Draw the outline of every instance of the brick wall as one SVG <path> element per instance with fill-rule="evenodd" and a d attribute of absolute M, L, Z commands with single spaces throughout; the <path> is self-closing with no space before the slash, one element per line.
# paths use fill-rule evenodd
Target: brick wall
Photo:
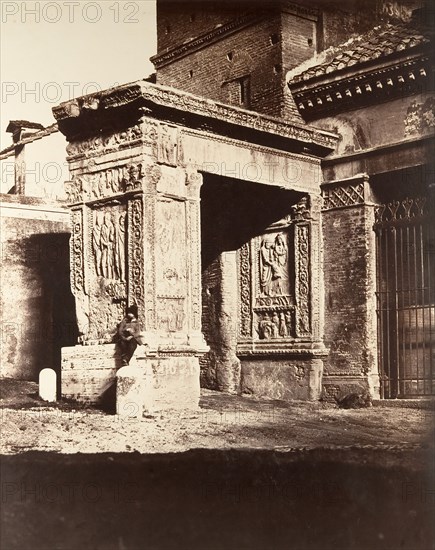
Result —
<path fill-rule="evenodd" d="M 280 17 L 276 17 L 254 24 L 186 56 L 159 69 L 157 73 L 157 83 L 182 89 L 186 91 L 218 101 L 237 105 L 273 115 L 279 116 L 284 86 L 280 43 L 272 44 L 271 35 L 280 35 Z M 250 101 L 244 105 L 238 94 L 234 92 L 234 82 L 244 77 L 250 77 Z"/>
<path fill-rule="evenodd" d="M 317 23 L 314 21 L 295 16 L 294 14 L 282 13 L 282 50 L 284 73 L 310 58 L 315 54 L 317 45 L 316 30 Z"/>
<path fill-rule="evenodd" d="M 370 375 L 377 372 L 375 284 L 375 236 L 373 230 L 373 207 L 362 204 L 325 211 L 322 215 L 322 225 L 324 240 L 325 329 L 325 345 L 331 351 L 325 360 L 324 383 L 328 385 L 328 376 L 335 377 L 340 387 L 346 379 L 360 379 L 360 386 L 366 388 L 371 384 Z"/>
<path fill-rule="evenodd" d="M 157 3 L 157 43 L 158 53 L 162 53 L 164 50 L 171 49 L 189 40 L 214 29 L 218 26 L 229 22 L 245 13 L 254 11 L 252 3 L 244 2 L 227 1 L 215 2 L 211 1 L 203 2 L 198 1 L 184 2 L 175 1 L 169 2 L 159 0 Z"/>

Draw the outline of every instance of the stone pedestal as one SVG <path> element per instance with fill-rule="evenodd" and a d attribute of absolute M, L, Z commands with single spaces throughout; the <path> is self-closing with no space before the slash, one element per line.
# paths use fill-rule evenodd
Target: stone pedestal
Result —
<path fill-rule="evenodd" d="M 133 414 L 132 410 L 128 410 L 122 405 L 132 399 L 129 386 L 133 384 L 129 379 L 134 378 L 140 394 L 142 413 L 147 414 L 167 409 L 192 409 L 198 407 L 200 395 L 199 370 L 199 358 L 193 355 L 189 355 L 182 349 L 163 352 L 147 351 L 146 357 L 139 348 L 128 367 L 121 367 L 121 359 L 114 344 L 100 344 L 62 348 L 62 396 L 79 402 L 98 405 L 110 399 L 114 405 L 116 396 L 121 396 L 122 408 L 127 416 Z M 119 379 L 123 379 L 121 393 L 119 393 Z"/>
<path fill-rule="evenodd" d="M 244 360 L 242 374 L 242 392 L 272 399 L 288 401 L 295 400 L 317 400 L 321 397 L 322 385 L 323 362 L 320 358 L 294 357 L 289 356 L 285 359 L 266 360 L 258 357 Z"/>
<path fill-rule="evenodd" d="M 115 383 L 117 369 L 121 369 L 121 358 L 116 352 L 114 343 L 104 345 L 79 345 L 72 347 L 62 348 L 61 378 L 62 396 L 83 403 L 98 404 L 103 401 L 106 393 L 112 391 Z"/>
<path fill-rule="evenodd" d="M 194 357 L 172 356 L 149 357 L 139 353 L 128 367 L 121 368 L 117 373 L 117 414 L 125 416 L 134 415 L 141 416 L 169 409 L 196 409 L 199 404 L 200 392 L 198 359 Z"/>
<path fill-rule="evenodd" d="M 320 217 L 320 196 L 313 194 L 302 197 L 294 204 L 289 206 L 289 214 L 267 228 L 265 233 L 254 238 L 242 247 L 238 254 L 239 274 L 239 328 L 237 354 L 241 361 L 241 392 L 280 400 L 315 400 L 320 398 L 322 387 L 323 361 L 329 354 L 323 343 L 322 271 Z"/>

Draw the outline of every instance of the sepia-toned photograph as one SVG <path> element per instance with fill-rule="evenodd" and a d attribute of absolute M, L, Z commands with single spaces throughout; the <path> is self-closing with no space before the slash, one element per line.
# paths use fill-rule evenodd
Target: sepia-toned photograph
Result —
<path fill-rule="evenodd" d="M 40 0 L 3 0 L 0 4 L 0 175 L 0 332 L 0 550 L 430 550 L 435 548 L 435 22 L 435 3 L 431 0 Z"/>

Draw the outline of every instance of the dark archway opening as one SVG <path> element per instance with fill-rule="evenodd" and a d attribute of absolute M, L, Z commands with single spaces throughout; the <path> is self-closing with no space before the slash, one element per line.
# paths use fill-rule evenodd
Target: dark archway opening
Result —
<path fill-rule="evenodd" d="M 237 251 L 252 239 L 264 233 L 267 228 L 290 214 L 292 206 L 300 200 L 301 194 L 291 190 L 219 176 L 205 174 L 201 194 L 201 235 L 202 277 L 202 329 L 210 350 L 201 360 L 201 385 L 208 388 L 233 393 L 239 392 L 241 376 L 241 364 L 237 354 L 237 339 L 239 315 L 239 280 L 241 269 L 238 264 Z"/>

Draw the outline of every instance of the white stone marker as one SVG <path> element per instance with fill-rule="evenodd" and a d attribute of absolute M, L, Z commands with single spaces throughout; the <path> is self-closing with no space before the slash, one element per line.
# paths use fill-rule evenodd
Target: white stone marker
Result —
<path fill-rule="evenodd" d="M 138 369 L 136 365 L 129 365 L 119 369 L 116 375 L 117 379 L 116 396 L 116 411 L 118 415 L 127 418 L 142 418 L 143 412 L 143 373 Z"/>
<path fill-rule="evenodd" d="M 57 377 L 56 373 L 53 369 L 45 368 L 40 371 L 39 376 L 39 396 L 42 400 L 50 402 L 56 401 L 57 397 Z"/>

